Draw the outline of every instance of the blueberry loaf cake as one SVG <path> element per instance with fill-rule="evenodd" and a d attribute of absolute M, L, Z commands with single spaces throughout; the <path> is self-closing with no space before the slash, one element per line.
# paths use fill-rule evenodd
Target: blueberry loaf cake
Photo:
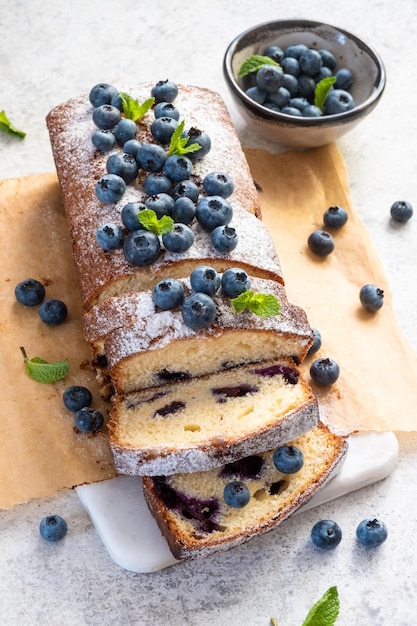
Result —
<path fill-rule="evenodd" d="M 165 310 L 157 306 L 158 298 L 150 291 L 131 293 L 107 299 L 87 312 L 84 317 L 85 335 L 91 346 L 94 364 L 99 374 L 103 395 L 111 395 L 114 390 L 120 395 L 146 388 L 221 371 L 247 363 L 253 363 L 290 356 L 298 362 L 303 360 L 311 343 L 311 331 L 304 311 L 288 302 L 282 284 L 273 281 L 250 277 L 250 286 L 256 293 L 273 294 L 281 304 L 279 314 L 267 317 L 259 316 L 247 309 L 237 314 L 232 305 L 230 297 L 226 297 L 221 287 L 213 296 L 216 312 L 214 320 L 208 327 L 196 330 L 184 322 L 181 306 Z M 161 281 L 162 297 L 167 298 L 174 285 L 183 290 L 185 299 L 193 293 L 189 279 L 178 281 Z M 216 278 L 214 269 L 204 266 L 203 271 L 209 274 L 212 281 Z M 218 276 L 219 286 L 222 279 Z"/>
<path fill-rule="evenodd" d="M 86 310 L 106 298 L 132 291 L 151 289 L 162 277 L 187 277 L 196 264 L 208 263 L 220 271 L 238 265 L 252 275 L 283 281 L 280 265 L 271 237 L 259 219 L 260 205 L 247 163 L 223 101 L 217 93 L 198 87 L 178 86 L 174 102 L 159 102 L 150 84 L 143 84 L 126 93 L 116 91 L 112 100 L 91 94 L 72 99 L 54 108 L 47 116 L 47 124 L 65 209 L 71 232 L 75 261 L 83 304 Z M 193 243 L 185 249 L 185 243 L 169 245 L 166 236 L 163 246 L 153 233 L 144 235 L 143 224 L 138 222 L 136 213 L 145 208 L 154 211 L 159 218 L 168 214 Z M 180 154 L 188 148 L 171 146 L 172 129 L 184 129 L 196 150 Z M 96 241 L 97 231 L 105 228 L 112 243 L 101 248 Z M 213 226 L 227 228 L 226 244 L 222 233 L 217 234 L 219 241 L 213 246 Z M 155 99 L 152 107 L 143 114 L 139 107 L 151 102 L 150 97 Z M 165 116 L 157 117 L 157 106 L 165 103 Z M 115 244 L 121 228 L 124 232 L 123 243 Z M 117 237 L 109 235 L 109 228 L 117 226 Z M 158 97 L 174 97 L 165 91 Z M 136 106 L 140 111 L 126 116 Z M 240 241 L 234 249 L 232 239 Z M 97 134 L 102 138 L 92 143 Z M 140 238 L 136 229 L 142 229 Z"/>
<path fill-rule="evenodd" d="M 248 541 L 254 536 L 268 531 L 277 526 L 304 504 L 337 473 L 347 451 L 347 444 L 345 438 L 332 434 L 321 422 L 317 427 L 285 445 L 276 447 L 264 453 L 247 456 L 211 470 L 193 474 L 183 473 L 171 476 L 143 477 L 144 495 L 149 507 L 169 545 L 174 556 L 180 560 L 208 556 L 220 551 L 224 551 Z"/>
<path fill-rule="evenodd" d="M 214 467 L 260 450 L 264 450 L 294 438 L 316 426 L 319 420 L 317 402 L 310 388 L 301 377 L 295 364 L 289 359 L 248 365 L 201 377 L 129 394 L 114 404 L 109 425 L 111 450 L 116 468 L 120 473 L 138 475 L 155 475 L 197 471 Z"/>

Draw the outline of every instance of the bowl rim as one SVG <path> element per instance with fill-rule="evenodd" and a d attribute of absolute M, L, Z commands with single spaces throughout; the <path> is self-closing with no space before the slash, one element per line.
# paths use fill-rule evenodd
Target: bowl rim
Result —
<path fill-rule="evenodd" d="M 326 22 L 317 21 L 305 18 L 290 18 L 284 19 L 271 20 L 260 23 L 245 30 L 233 38 L 227 48 L 223 58 L 223 72 L 227 82 L 232 90 L 240 99 L 247 108 L 267 121 L 284 122 L 289 126 L 310 126 L 317 127 L 339 123 L 347 123 L 358 117 L 367 109 L 374 106 L 384 91 L 386 84 L 386 71 L 384 63 L 380 55 L 373 46 L 369 44 L 361 37 L 345 29 Z M 318 117 L 308 117 L 294 116 L 269 109 L 258 103 L 245 94 L 234 74 L 232 68 L 232 59 L 237 47 L 242 39 L 250 35 L 259 29 L 268 27 L 272 29 L 278 25 L 283 27 L 304 30 L 311 28 L 323 27 L 333 29 L 357 43 L 374 61 L 378 69 L 378 73 L 374 85 L 374 90 L 367 99 L 349 111 Z"/>

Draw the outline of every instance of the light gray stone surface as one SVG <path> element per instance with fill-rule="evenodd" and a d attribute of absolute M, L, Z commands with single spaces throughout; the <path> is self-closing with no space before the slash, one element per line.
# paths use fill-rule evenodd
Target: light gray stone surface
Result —
<path fill-rule="evenodd" d="M 182 564 L 154 574 L 133 574 L 118 568 L 107 553 L 74 492 L 64 491 L 54 498 L 37 501 L 0 512 L 0 623 L 6 626 L 53 625 L 159 625 L 268 626 L 274 615 L 282 626 L 300 626 L 310 607 L 330 585 L 337 585 L 342 607 L 338 624 L 352 626 L 411 626 L 417 623 L 417 562 L 415 555 L 417 481 L 417 435 L 400 435 L 400 461 L 397 469 L 387 480 L 291 519 L 275 531 L 230 552 L 206 560 Z M 125 84 L 166 78 L 216 89 L 224 96 L 244 145 L 258 146 L 257 138 L 248 133 L 232 104 L 222 76 L 222 57 L 227 44 L 235 35 L 253 24 L 280 17 L 307 17 L 337 24 L 364 37 L 378 49 L 387 66 L 388 82 L 384 97 L 372 116 L 339 144 L 348 166 L 352 198 L 377 246 L 392 287 L 398 321 L 417 350 L 417 218 L 402 227 L 393 227 L 389 219 L 389 207 L 396 199 L 407 199 L 417 207 L 416 187 L 417 137 L 415 54 L 415 30 L 417 23 L 417 3 L 413 0 L 394 3 L 388 0 L 352 0 L 340 4 L 323 0 L 239 1 L 233 2 L 180 0 L 144 2 L 129 0 L 76 0 L 67 4 L 58 0 L 0 1 L 0 110 L 5 110 L 16 126 L 28 132 L 24 142 L 0 133 L 0 178 L 18 177 L 54 169 L 44 117 L 52 107 L 102 81 Z M 369 515 L 382 517 L 389 527 L 389 539 L 379 550 L 369 552 L 359 549 L 353 536 L 357 523 Z M 326 517 L 338 520 L 345 535 L 338 549 L 327 554 L 313 550 L 308 537 L 314 521 Z M 38 526 L 41 517 L 52 512 L 64 515 L 70 528 L 67 537 L 59 544 L 48 544 L 39 537 Z"/>

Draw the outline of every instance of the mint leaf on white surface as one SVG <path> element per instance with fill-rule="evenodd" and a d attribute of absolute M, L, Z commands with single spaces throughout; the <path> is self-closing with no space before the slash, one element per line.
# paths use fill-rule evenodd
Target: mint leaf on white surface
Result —
<path fill-rule="evenodd" d="M 232 305 L 236 313 L 241 313 L 247 308 L 255 314 L 262 317 L 268 317 L 280 314 L 280 304 L 278 298 L 272 294 L 255 293 L 249 289 L 231 300 Z"/>
<path fill-rule="evenodd" d="M 331 586 L 310 610 L 302 625 L 303 626 L 332 626 L 334 625 L 339 614 L 340 606 L 337 587 L 335 586 Z"/>
<path fill-rule="evenodd" d="M 24 348 L 22 346 L 20 349 L 23 355 L 26 372 L 30 378 L 38 382 L 48 384 L 53 383 L 64 378 L 69 373 L 70 365 L 67 359 L 50 363 L 40 357 L 34 357 L 29 359 Z"/>
<path fill-rule="evenodd" d="M 155 98 L 153 97 L 150 98 L 141 103 L 137 100 L 133 98 L 127 93 L 121 92 L 120 95 L 122 102 L 123 109 L 123 113 L 125 117 L 132 120 L 136 122 L 142 118 L 154 104 Z"/>
<path fill-rule="evenodd" d="M 18 136 L 22 138 L 26 136 L 25 132 L 16 128 L 8 118 L 4 110 L 0 111 L 0 130 L 4 131 L 10 134 Z"/>
<path fill-rule="evenodd" d="M 170 216 L 164 215 L 158 219 L 156 213 L 151 209 L 144 209 L 138 213 L 138 219 L 142 226 L 147 230 L 157 235 L 162 235 L 172 231 L 174 226 L 174 221 Z"/>

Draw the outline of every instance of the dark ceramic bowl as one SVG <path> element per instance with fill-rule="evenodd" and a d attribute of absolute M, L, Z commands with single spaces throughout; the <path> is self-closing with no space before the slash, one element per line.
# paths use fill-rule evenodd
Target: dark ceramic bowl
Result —
<path fill-rule="evenodd" d="M 305 19 L 289 19 L 263 23 L 247 30 L 236 37 L 229 45 L 224 56 L 223 67 L 225 78 L 239 112 L 248 125 L 259 135 L 283 146 L 303 148 L 321 146 L 335 141 L 353 129 L 375 108 L 383 93 L 386 81 L 386 75 L 384 65 L 378 53 L 360 38 L 338 27 Z M 243 62 L 251 55 L 262 54 L 267 46 L 275 44 L 283 48 L 295 43 L 302 43 L 317 50 L 326 49 L 333 53 L 337 61 L 337 68 L 344 67 L 349 68 L 353 75 L 353 85 L 349 90 L 354 98 L 355 106 L 352 110 L 341 113 L 316 117 L 297 117 L 271 110 L 256 102 L 246 95 L 247 79 L 238 79 L 238 72 Z"/>

